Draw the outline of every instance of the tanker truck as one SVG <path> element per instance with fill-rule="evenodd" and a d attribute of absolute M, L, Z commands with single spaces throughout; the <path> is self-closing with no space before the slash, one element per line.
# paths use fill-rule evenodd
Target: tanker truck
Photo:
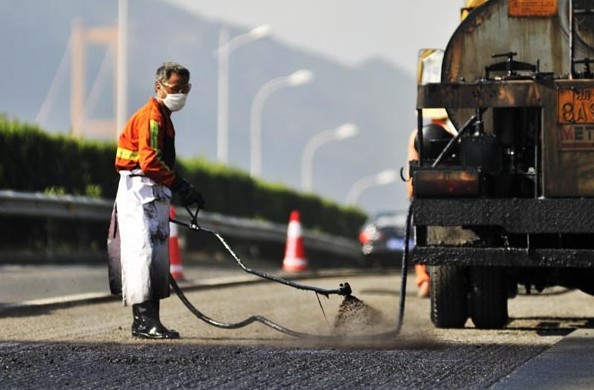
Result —
<path fill-rule="evenodd" d="M 414 192 L 411 204 L 412 226 L 416 244 L 411 253 L 413 263 L 427 265 L 430 276 L 430 317 L 437 328 L 463 328 L 470 317 L 476 328 L 503 328 L 509 322 L 508 301 L 520 292 L 541 292 L 546 288 L 561 286 L 594 295 L 594 1 L 587 0 L 489 0 L 471 10 L 453 33 L 445 50 L 421 50 L 419 58 L 419 80 L 417 92 L 417 144 L 419 159 L 408 164 Z M 451 136 L 437 136 L 423 122 L 423 111 L 438 108 L 445 109 L 456 131 Z"/>

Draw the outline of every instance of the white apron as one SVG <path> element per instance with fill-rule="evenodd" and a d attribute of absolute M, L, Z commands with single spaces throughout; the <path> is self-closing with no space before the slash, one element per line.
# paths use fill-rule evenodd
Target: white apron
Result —
<path fill-rule="evenodd" d="M 172 194 L 170 189 L 143 175 L 141 169 L 132 171 L 120 171 L 120 179 L 116 198 L 118 227 L 121 241 L 122 296 L 124 305 L 131 305 L 164 298 L 170 296 L 169 280 L 169 210 Z"/>

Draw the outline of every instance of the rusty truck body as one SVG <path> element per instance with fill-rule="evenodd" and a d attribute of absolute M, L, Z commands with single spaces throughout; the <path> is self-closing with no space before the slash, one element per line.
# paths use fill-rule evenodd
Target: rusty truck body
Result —
<path fill-rule="evenodd" d="M 478 328 L 501 328 L 508 322 L 507 300 L 515 296 L 519 286 L 529 292 L 562 285 L 594 295 L 594 4 L 591 0 L 489 0 L 471 11 L 454 32 L 443 54 L 440 81 L 419 83 L 417 96 L 419 161 L 409 166 L 415 194 L 411 205 L 416 243 L 412 256 L 415 263 L 428 265 L 431 279 L 431 317 L 435 326 L 445 328 L 463 327 L 469 317 Z M 423 109 L 445 108 L 458 134 L 447 141 L 423 138 Z M 432 142 L 440 142 L 438 152 Z"/>

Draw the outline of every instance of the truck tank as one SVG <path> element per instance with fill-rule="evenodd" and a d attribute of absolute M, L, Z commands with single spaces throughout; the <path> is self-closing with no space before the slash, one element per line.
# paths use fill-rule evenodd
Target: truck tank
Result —
<path fill-rule="evenodd" d="M 443 54 L 440 82 L 419 84 L 417 98 L 418 128 L 423 129 L 422 114 L 424 109 L 445 108 L 458 133 L 439 153 L 434 154 L 430 139 L 423 139 L 423 130 L 417 132 L 420 160 L 410 164 L 414 195 L 412 209 L 417 245 L 412 253 L 414 263 L 429 265 L 431 280 L 431 319 L 437 327 L 463 327 L 469 317 L 478 328 L 500 328 L 508 322 L 507 299 L 516 295 L 519 284 L 529 291 L 560 285 L 594 294 L 594 176 L 594 12 L 591 0 L 490 0 L 471 11 L 454 32 Z"/>

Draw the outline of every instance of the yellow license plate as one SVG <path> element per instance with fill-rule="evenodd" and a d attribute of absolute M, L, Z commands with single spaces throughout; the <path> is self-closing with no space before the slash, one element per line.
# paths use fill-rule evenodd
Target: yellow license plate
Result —
<path fill-rule="evenodd" d="M 565 125 L 588 124 L 594 124 L 594 87 L 559 87 L 558 92 L 557 113 L 558 123 Z"/>

